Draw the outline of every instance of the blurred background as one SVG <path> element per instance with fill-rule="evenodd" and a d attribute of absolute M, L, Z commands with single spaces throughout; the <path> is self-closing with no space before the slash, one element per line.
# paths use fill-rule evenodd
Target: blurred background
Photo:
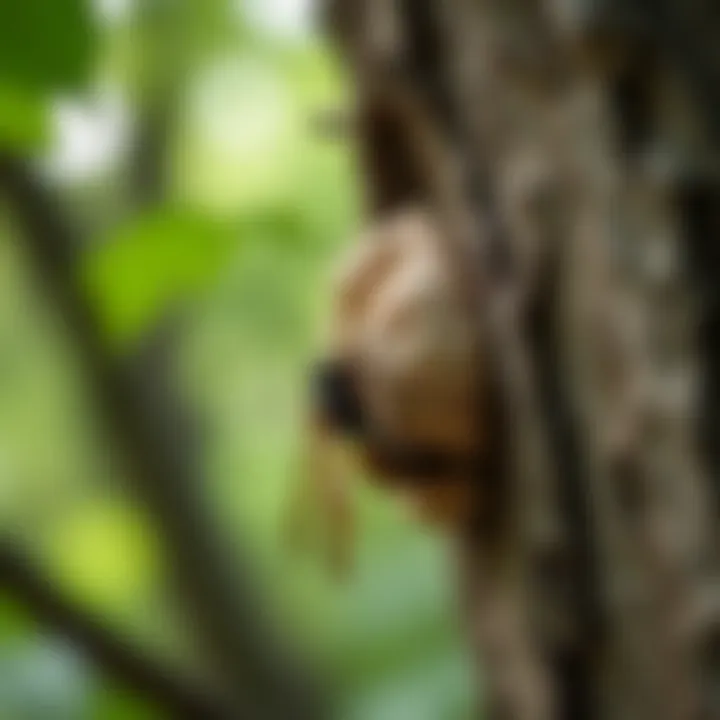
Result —
<path fill-rule="evenodd" d="M 455 619 L 452 572 L 442 540 L 424 534 L 373 490 L 361 489 L 356 571 L 344 584 L 333 581 L 318 556 L 289 552 L 282 542 L 280 519 L 297 472 L 307 365 L 319 345 L 331 262 L 357 229 L 361 200 L 351 144 L 317 133 L 317 113 L 344 105 L 347 88 L 340 65 L 320 34 L 311 0 L 7 0 L 0 4 L 0 152 L 28 163 L 79 240 L 75 276 L 111 358 L 156 360 L 180 390 L 170 444 L 199 455 L 196 475 L 214 523 L 242 553 L 266 616 L 329 690 L 338 717 L 356 720 L 467 718 L 471 702 L 470 666 Z M 147 511 L 120 452 L 110 442 L 77 334 L 26 246 L 25 229 L 4 197 L 0 209 L 0 527 L 5 545 L 26 548 L 55 591 L 109 628 L 181 668 L 198 664 L 173 586 L 166 582 L 167 559 L 153 513 Z M 0 719 L 5 720 L 100 720 L 162 717 L 160 711 L 96 665 L 73 639 L 46 627 L 0 577 Z M 150 372 L 150 392 L 162 382 Z"/>

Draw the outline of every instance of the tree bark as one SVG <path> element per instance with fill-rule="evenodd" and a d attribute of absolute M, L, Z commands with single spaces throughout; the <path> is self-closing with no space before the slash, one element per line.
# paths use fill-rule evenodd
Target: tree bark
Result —
<path fill-rule="evenodd" d="M 716 47 L 720 16 L 710 2 L 669 0 L 449 0 L 441 3 L 428 0 L 335 0 L 327 3 L 328 24 L 349 66 L 356 87 L 358 143 L 366 174 L 370 215 L 416 201 L 435 207 L 446 227 L 448 240 L 476 260 L 473 299 L 485 353 L 494 359 L 492 384 L 498 395 L 492 475 L 478 478 L 479 495 L 492 511 L 460 539 L 468 636 L 477 652 L 488 718 L 675 720 L 720 717 L 720 605 L 716 526 L 719 505 L 720 309 L 718 235 L 720 228 L 720 55 Z"/>

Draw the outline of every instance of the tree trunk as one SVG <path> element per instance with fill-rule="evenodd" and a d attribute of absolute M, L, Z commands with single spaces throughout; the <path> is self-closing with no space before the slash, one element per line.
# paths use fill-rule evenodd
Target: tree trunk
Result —
<path fill-rule="evenodd" d="M 720 592 L 715 524 L 720 504 L 720 251 L 716 249 L 720 224 L 720 54 L 716 46 L 720 23 L 717 7 L 701 0 L 333 0 L 326 13 L 357 87 L 358 141 L 366 172 L 369 212 L 380 213 L 412 201 L 433 206 L 446 226 L 448 239 L 476 258 L 471 294 L 499 402 L 494 416 L 493 471 L 477 479 L 486 517 L 460 539 L 468 635 L 477 653 L 486 717 L 517 719 L 571 718 L 649 720 L 720 718 Z"/>

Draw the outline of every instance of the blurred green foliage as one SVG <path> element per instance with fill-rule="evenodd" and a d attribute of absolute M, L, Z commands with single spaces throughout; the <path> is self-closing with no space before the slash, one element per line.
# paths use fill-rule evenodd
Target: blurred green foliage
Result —
<path fill-rule="evenodd" d="M 95 35 L 93 31 L 91 7 L 83 0 L 24 0 L 20 2 L 4 2 L 0 10 L 0 81 L 43 93 L 50 91 L 76 89 L 83 86 L 91 76 Z"/>
<path fill-rule="evenodd" d="M 0 145 L 29 153 L 45 168 L 64 141 L 53 109 L 59 97 L 83 105 L 109 84 L 120 94 L 136 124 L 150 102 L 173 103 L 164 136 L 162 204 L 123 217 L 132 170 L 132 142 L 109 164 L 88 169 L 80 178 L 54 170 L 71 214 L 83 220 L 94 238 L 77 273 L 114 346 L 127 353 L 169 313 L 181 307 L 187 320 L 178 359 L 182 387 L 206 428 L 207 484 L 219 518 L 252 553 L 269 606 L 289 633 L 304 642 L 312 662 L 332 677 L 348 720 L 438 720 L 467 717 L 470 700 L 469 668 L 455 623 L 454 582 L 446 548 L 404 519 L 387 499 L 364 487 L 358 490 L 360 519 L 356 574 L 347 585 L 331 583 L 318 558 L 289 555 L 281 542 L 279 523 L 288 491 L 295 479 L 302 426 L 306 366 L 318 349 L 330 264 L 358 223 L 359 194 L 351 148 L 312 135 L 312 113 L 345 100 L 348 89 L 330 51 L 312 34 L 289 37 L 252 23 L 240 4 L 223 0 L 150 0 L 109 15 L 80 0 L 20 0 L 0 3 Z M 123 472 L 101 435 L 76 357 L 60 321 L 27 267 L 19 232 L 0 216 L 0 524 L 39 551 L 54 581 L 113 625 L 191 666 L 193 652 L 160 578 L 161 559 L 151 524 L 123 491 Z M 85 664 L 77 649 L 39 631 L 21 609 L 0 596 L 0 719 L 5 720 L 113 720 L 156 716 L 155 712 Z"/>
<path fill-rule="evenodd" d="M 232 236 L 221 222 L 199 213 L 172 209 L 144 216 L 116 230 L 113 237 L 87 256 L 81 274 L 91 302 L 101 318 L 112 343 L 127 348 L 159 320 L 158 313 L 209 284 L 214 278 L 234 245 Z"/>
<path fill-rule="evenodd" d="M 17 148 L 30 149 L 45 145 L 49 138 L 49 131 L 47 111 L 43 100 L 33 92 L 16 84 L 4 83 L 0 82 L 0 143 L 7 144 Z"/>

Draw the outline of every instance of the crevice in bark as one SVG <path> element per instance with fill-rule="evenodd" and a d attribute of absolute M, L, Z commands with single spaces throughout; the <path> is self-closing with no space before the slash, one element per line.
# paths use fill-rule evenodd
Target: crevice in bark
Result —
<path fill-rule="evenodd" d="M 677 193 L 677 202 L 683 227 L 683 248 L 687 266 L 699 302 L 696 331 L 699 355 L 701 359 L 701 380 L 698 436 L 711 478 L 716 504 L 716 514 L 720 516 L 720 284 L 720 244 L 720 179 L 694 177 L 682 181 Z"/>
<path fill-rule="evenodd" d="M 547 261 L 527 323 L 530 349 L 536 369 L 542 416 L 557 483 L 560 511 L 567 528 L 565 547 L 569 548 L 569 556 L 552 578 L 540 578 L 541 586 L 550 583 L 569 583 L 575 617 L 575 633 L 567 647 L 549 648 L 557 686 L 559 711 L 562 720 L 591 719 L 598 715 L 595 682 L 603 628 L 602 611 L 599 600 L 602 583 L 593 515 L 590 505 L 592 501 L 587 492 L 589 471 L 584 461 L 585 453 L 578 430 L 580 423 L 567 390 L 568 371 L 561 355 L 562 340 L 558 322 L 562 301 L 559 285 L 560 259 L 559 244 L 556 240 L 548 251 Z"/>

